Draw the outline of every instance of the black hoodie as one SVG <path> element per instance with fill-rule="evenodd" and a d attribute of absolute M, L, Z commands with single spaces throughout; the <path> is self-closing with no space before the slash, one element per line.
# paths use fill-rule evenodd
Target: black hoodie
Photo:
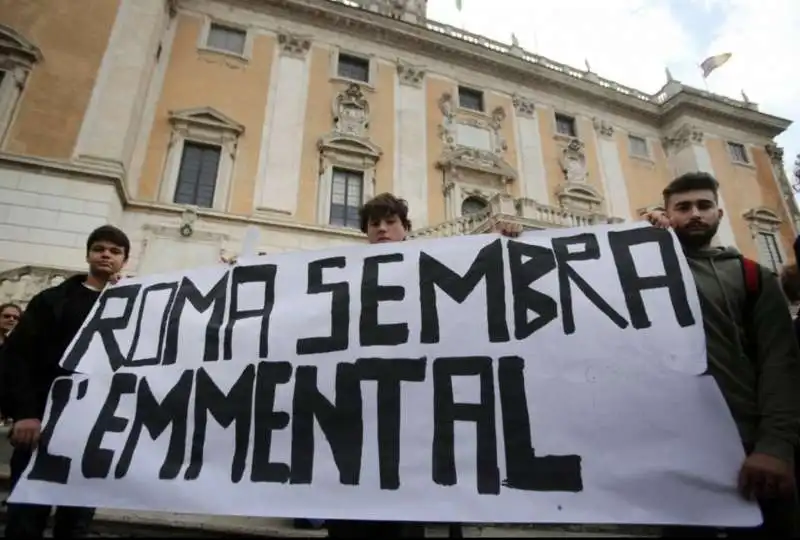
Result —
<path fill-rule="evenodd" d="M 56 377 L 68 374 L 59 364 L 64 353 L 92 308 L 100 293 L 85 286 L 86 274 L 80 274 L 71 277 L 60 284 L 40 292 L 31 299 L 22 317 L 3 347 L 3 362 L 5 369 L 3 385 L 10 410 L 6 414 L 17 420 L 33 418 L 42 419 L 51 386 Z"/>

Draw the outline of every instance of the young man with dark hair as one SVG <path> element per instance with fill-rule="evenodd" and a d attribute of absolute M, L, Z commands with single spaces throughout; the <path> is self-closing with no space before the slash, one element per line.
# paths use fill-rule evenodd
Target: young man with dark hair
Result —
<path fill-rule="evenodd" d="M 405 241 L 413 225 L 408 217 L 408 206 L 406 201 L 388 193 L 383 193 L 366 202 L 359 211 L 360 229 L 365 233 L 370 244 Z M 338 520 L 329 520 L 327 524 L 329 538 L 420 538 L 425 536 L 425 527 L 423 523 L 396 521 Z M 506 236 L 515 237 L 519 235 L 522 229 L 519 225 L 499 224 L 493 230 Z M 450 536 L 460 536 L 460 526 L 451 523 Z"/>
<path fill-rule="evenodd" d="M 17 326 L 5 345 L 3 353 L 6 367 L 6 384 L 10 414 L 15 419 L 10 436 L 14 451 L 11 460 L 11 484 L 13 489 L 26 467 L 41 435 L 41 424 L 52 383 L 57 377 L 70 374 L 59 365 L 63 354 L 82 325 L 105 286 L 116 281 L 130 254 L 130 242 L 124 231 L 107 224 L 94 230 L 86 241 L 86 260 L 89 272 L 72 276 L 60 284 L 40 292 L 33 297 Z M 5 537 L 42 538 L 51 510 L 50 506 L 8 503 Z M 54 538 L 86 536 L 94 514 L 93 508 L 57 507 L 53 531 Z"/>
<path fill-rule="evenodd" d="M 758 499 L 764 515 L 764 524 L 753 533 L 786 536 L 796 534 L 797 498 L 794 474 L 794 451 L 800 441 L 800 350 L 794 336 L 790 314 L 777 279 L 769 270 L 743 257 L 732 247 L 711 247 L 711 241 L 717 232 L 723 212 L 718 205 L 718 183 L 710 174 L 687 173 L 673 180 L 663 191 L 666 212 L 652 212 L 647 217 L 653 225 L 673 228 L 682 246 L 695 280 L 700 301 L 707 343 L 708 372 L 714 377 L 724 396 L 739 430 L 747 455 L 738 476 L 739 489 L 745 497 Z"/>

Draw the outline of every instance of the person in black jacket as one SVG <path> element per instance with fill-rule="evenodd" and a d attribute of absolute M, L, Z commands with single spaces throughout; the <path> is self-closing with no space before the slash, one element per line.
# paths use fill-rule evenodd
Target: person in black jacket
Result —
<path fill-rule="evenodd" d="M 12 490 L 26 468 L 41 435 L 41 424 L 52 383 L 57 377 L 70 374 L 59 365 L 63 354 L 88 315 L 104 287 L 118 279 L 119 273 L 129 257 L 130 243 L 124 232 L 114 226 L 106 225 L 96 229 L 89 235 L 86 245 L 86 259 L 89 273 L 76 275 L 55 286 L 40 292 L 31 299 L 23 316 L 5 344 L 3 352 L 6 371 L 5 387 L 10 415 L 15 420 L 11 430 L 10 439 L 14 449 L 10 464 Z M 8 503 L 5 537 L 42 538 L 51 509 L 50 506 Z M 53 532 L 55 538 L 70 538 L 86 536 L 94 514 L 93 508 L 59 507 L 56 511 Z"/>

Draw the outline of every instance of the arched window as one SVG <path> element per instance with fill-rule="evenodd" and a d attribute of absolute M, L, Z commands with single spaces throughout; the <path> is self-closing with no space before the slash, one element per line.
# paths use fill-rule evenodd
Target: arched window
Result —
<path fill-rule="evenodd" d="M 470 196 L 465 199 L 462 203 L 461 210 L 461 215 L 464 216 L 479 213 L 483 211 L 487 208 L 487 203 L 483 199 L 474 196 Z"/>

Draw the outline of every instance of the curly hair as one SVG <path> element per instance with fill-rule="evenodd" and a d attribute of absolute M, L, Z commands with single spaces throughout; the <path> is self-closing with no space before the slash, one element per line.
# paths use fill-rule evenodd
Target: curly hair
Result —
<path fill-rule="evenodd" d="M 360 228 L 363 233 L 366 233 L 369 223 L 373 221 L 378 221 L 384 218 L 395 216 L 399 219 L 407 232 L 411 230 L 411 222 L 408 218 L 408 203 L 403 199 L 398 198 L 390 193 L 383 193 L 376 196 L 364 204 L 359 210 Z"/>

